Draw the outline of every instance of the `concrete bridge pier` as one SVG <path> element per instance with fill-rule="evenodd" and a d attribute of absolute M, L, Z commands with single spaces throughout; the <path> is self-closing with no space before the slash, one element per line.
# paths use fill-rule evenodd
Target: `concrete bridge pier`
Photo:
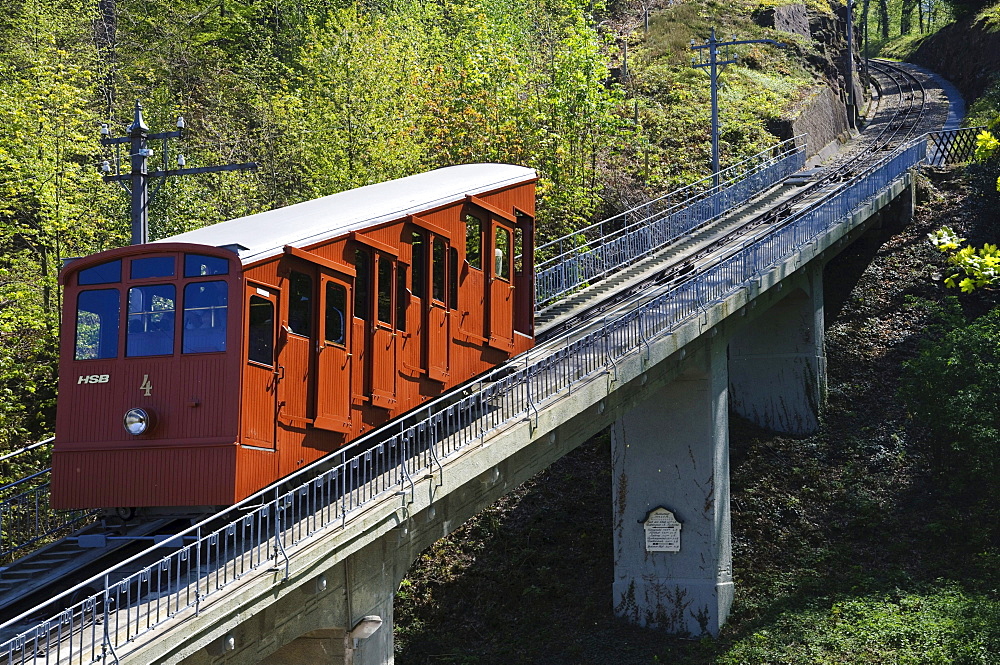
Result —
<path fill-rule="evenodd" d="M 748 321 L 732 335 L 729 346 L 729 382 L 732 408 L 734 412 L 767 429 L 792 434 L 807 434 L 816 431 L 826 396 L 826 360 L 824 348 L 824 311 L 822 266 L 805 269 L 802 275 L 789 280 L 782 290 L 788 294 L 768 309 L 757 308 L 752 310 Z"/>
<path fill-rule="evenodd" d="M 679 634 L 716 636 L 726 619 L 733 600 L 730 525 L 726 347 L 720 338 L 688 358 L 680 375 L 616 421 L 612 427 L 614 568 L 613 599 L 616 614 L 630 622 Z M 670 510 L 681 524 L 679 551 L 650 550 L 644 519 L 659 506 Z"/>

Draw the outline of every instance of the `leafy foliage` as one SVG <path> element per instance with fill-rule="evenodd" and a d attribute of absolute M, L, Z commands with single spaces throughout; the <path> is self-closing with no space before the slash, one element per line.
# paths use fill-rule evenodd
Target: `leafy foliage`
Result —
<path fill-rule="evenodd" d="M 945 285 L 951 288 L 959 287 L 963 293 L 970 293 L 976 289 L 991 286 L 1000 278 L 1000 253 L 996 245 L 987 243 L 980 249 L 960 245 L 966 240 L 960 237 L 947 225 L 928 235 L 932 245 L 947 256 L 948 264 L 955 267 L 956 271 L 945 278 Z"/>
<path fill-rule="evenodd" d="M 990 487 L 996 487 L 1000 461 L 997 445 L 1000 440 L 1000 307 L 968 323 L 965 322 L 954 300 L 942 313 L 939 333 L 922 346 L 919 355 L 906 363 L 901 393 L 914 416 L 930 430 L 937 440 L 942 461 L 966 470 Z"/>
<path fill-rule="evenodd" d="M 959 237 L 951 227 L 945 226 L 928 235 L 932 245 L 946 255 L 948 264 L 956 269 L 945 280 L 945 285 L 952 288 L 959 287 L 962 292 L 969 293 L 977 289 L 994 286 L 1000 279 L 1000 251 L 996 245 L 987 243 L 980 249 L 962 245 L 966 240 Z M 1000 191 L 1000 143 L 989 130 L 984 130 L 977 135 L 977 143 L 972 163 L 967 169 L 968 176 L 982 198 L 987 201 L 1000 199 L 997 195 Z M 990 126 L 1000 126 L 1000 115 Z"/>

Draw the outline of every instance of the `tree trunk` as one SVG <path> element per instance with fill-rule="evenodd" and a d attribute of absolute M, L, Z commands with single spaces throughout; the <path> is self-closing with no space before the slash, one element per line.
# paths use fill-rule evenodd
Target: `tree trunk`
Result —
<path fill-rule="evenodd" d="M 882 38 L 887 40 L 889 37 L 889 19 L 888 0 L 879 0 L 879 25 Z"/>
<path fill-rule="evenodd" d="M 114 76 L 117 59 L 116 51 L 117 41 L 117 17 L 116 0 L 98 0 L 99 16 L 94 23 L 94 39 L 105 68 L 103 91 L 107 105 L 108 116 L 111 117 L 114 107 L 115 96 L 114 87 Z"/>
<path fill-rule="evenodd" d="M 903 0 L 900 17 L 900 35 L 907 35 L 911 33 L 912 29 L 912 19 L 914 10 L 917 4 L 917 0 Z"/>

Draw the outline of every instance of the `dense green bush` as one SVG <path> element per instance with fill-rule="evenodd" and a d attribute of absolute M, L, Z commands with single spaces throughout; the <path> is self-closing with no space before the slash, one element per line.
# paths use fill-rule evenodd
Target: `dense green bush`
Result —
<path fill-rule="evenodd" d="M 942 310 L 941 323 L 923 344 L 918 355 L 905 364 L 901 390 L 901 395 L 914 417 L 933 434 L 938 445 L 939 460 L 949 468 L 959 468 L 992 487 L 1000 486 L 996 473 L 1000 470 L 1000 349 L 1000 307 L 970 322 L 966 323 L 953 299 L 949 308 Z"/>

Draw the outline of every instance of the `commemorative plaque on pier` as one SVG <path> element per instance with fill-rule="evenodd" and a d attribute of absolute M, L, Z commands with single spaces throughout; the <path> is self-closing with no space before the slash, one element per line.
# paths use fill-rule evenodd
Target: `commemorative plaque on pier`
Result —
<path fill-rule="evenodd" d="M 644 519 L 640 521 L 645 531 L 645 548 L 647 552 L 679 552 L 681 548 L 681 533 L 682 525 L 676 518 L 673 512 L 663 506 L 659 506 L 648 512 Z"/>

